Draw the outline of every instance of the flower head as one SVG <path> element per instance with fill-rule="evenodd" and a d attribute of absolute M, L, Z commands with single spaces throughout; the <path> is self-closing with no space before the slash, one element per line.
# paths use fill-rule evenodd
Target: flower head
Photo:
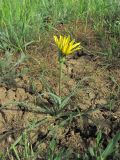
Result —
<path fill-rule="evenodd" d="M 61 54 L 65 56 L 69 55 L 78 50 L 81 49 L 80 43 L 75 43 L 75 40 L 72 40 L 71 42 L 70 36 L 66 37 L 67 36 L 61 36 L 61 34 L 59 38 L 56 36 L 54 36 L 54 40 L 57 45 L 59 50 L 60 50 Z"/>

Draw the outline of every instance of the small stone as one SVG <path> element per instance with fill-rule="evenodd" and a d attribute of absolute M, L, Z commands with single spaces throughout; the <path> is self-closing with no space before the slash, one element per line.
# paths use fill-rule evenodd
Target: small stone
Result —
<path fill-rule="evenodd" d="M 8 136 L 7 139 L 7 141 L 9 144 L 13 142 L 13 140 L 11 136 Z"/>
<path fill-rule="evenodd" d="M 74 136 L 75 135 L 74 131 L 71 131 L 71 136 Z"/>

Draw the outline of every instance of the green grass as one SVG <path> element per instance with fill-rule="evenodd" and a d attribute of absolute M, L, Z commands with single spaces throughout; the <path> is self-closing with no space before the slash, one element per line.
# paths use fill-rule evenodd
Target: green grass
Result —
<path fill-rule="evenodd" d="M 116 41 L 120 34 L 120 0 L 87 0 L 89 1 L 83 0 L 28 0 L 0 0 L 0 43 L 1 41 L 0 48 L 5 50 L 12 47 L 18 50 L 26 49 L 26 46 L 33 42 L 41 40 L 43 36 L 48 37 L 51 30 L 55 30 L 57 24 L 63 23 L 71 23 L 71 21 L 81 20 L 85 25 L 85 31 L 89 23 L 91 23 L 94 29 L 100 36 L 105 37 L 107 32 L 112 39 L 110 40 L 112 45 L 109 50 L 109 52 L 113 52 L 114 48 L 119 44 Z"/>

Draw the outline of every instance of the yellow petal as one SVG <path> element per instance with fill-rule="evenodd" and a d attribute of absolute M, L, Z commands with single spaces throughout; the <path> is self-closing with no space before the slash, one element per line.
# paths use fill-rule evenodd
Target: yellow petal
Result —
<path fill-rule="evenodd" d="M 64 44 L 63 49 L 64 54 L 66 54 L 67 53 L 69 48 L 70 36 L 68 36 L 68 38 L 67 36 Z"/>
<path fill-rule="evenodd" d="M 70 46 L 72 46 L 74 44 L 75 40 L 73 40 L 70 42 Z"/>
<path fill-rule="evenodd" d="M 67 54 L 71 53 L 72 51 L 70 47 L 70 45 L 67 50 Z"/>
<path fill-rule="evenodd" d="M 72 40 L 69 45 L 69 50 L 68 48 L 69 52 L 73 49 L 73 45 L 75 41 L 76 40 Z"/>
<path fill-rule="evenodd" d="M 70 34 L 67 38 L 67 43 L 71 42 L 70 41 Z"/>
<path fill-rule="evenodd" d="M 67 37 L 64 37 L 63 42 L 63 48 L 66 44 Z"/>
<path fill-rule="evenodd" d="M 58 40 L 57 36 L 54 36 L 54 40 L 57 45 L 58 45 Z"/>
<path fill-rule="evenodd" d="M 68 46 L 68 43 L 66 43 L 66 44 L 63 48 L 63 53 L 66 54 Z"/>
<path fill-rule="evenodd" d="M 59 48 L 62 49 L 63 36 L 60 35 L 59 42 Z"/>
<path fill-rule="evenodd" d="M 71 46 L 73 47 L 70 49 L 73 49 L 80 45 L 80 43 L 77 43 Z"/>
<path fill-rule="evenodd" d="M 78 47 L 74 49 L 71 51 L 74 52 L 81 49 L 81 47 Z"/>

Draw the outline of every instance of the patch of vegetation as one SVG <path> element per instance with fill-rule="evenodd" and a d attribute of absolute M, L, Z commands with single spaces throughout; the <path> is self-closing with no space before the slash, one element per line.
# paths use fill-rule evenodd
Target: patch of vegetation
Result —
<path fill-rule="evenodd" d="M 47 0 L 41 1 L 37 0 L 33 1 L 29 0 L 24 0 L 20 1 L 14 0 L 4 0 L 6 1 L 0 0 L 0 14 L 1 12 L 0 21 L 0 38 L 1 46 L 0 44 L 1 49 L 6 50 L 6 48 L 14 48 L 18 50 L 24 49 L 32 43 L 37 41 L 41 41 L 43 36 L 48 37 L 51 31 L 57 30 L 56 26 L 59 24 L 69 24 L 73 21 L 81 21 L 85 25 L 84 30 L 86 31 L 90 22 L 99 36 L 103 44 L 105 43 L 104 47 L 103 54 L 111 55 L 115 55 L 115 56 L 119 55 L 118 51 L 119 46 L 120 26 L 120 4 L 119 0 L 113 1 L 105 0 L 89 0 L 88 2 L 85 0 L 60 0 L 62 1 L 56 0 Z M 108 39 L 107 46 L 106 45 L 106 39 Z M 74 25 L 73 28 L 77 28 Z"/>

